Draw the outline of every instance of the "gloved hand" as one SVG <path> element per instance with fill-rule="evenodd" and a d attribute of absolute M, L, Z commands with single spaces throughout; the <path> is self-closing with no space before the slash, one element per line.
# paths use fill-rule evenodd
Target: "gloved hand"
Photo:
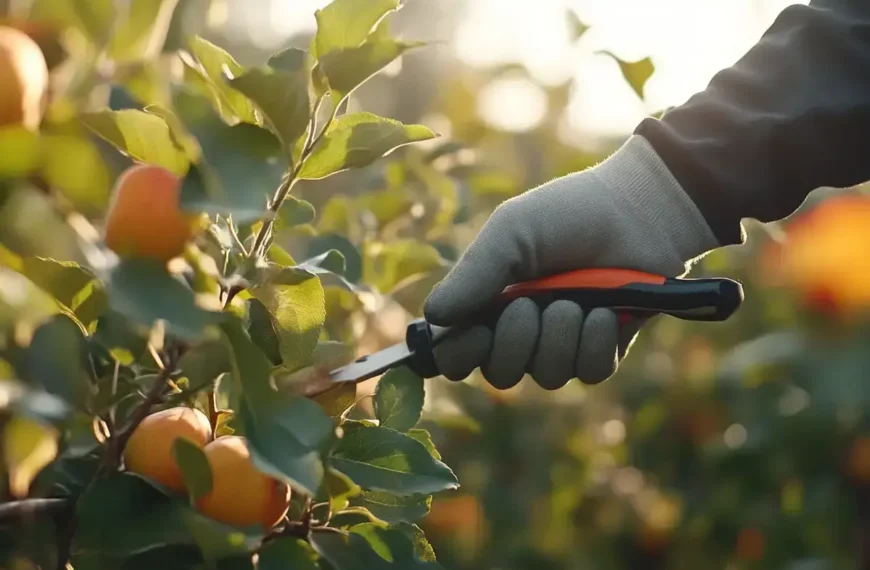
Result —
<path fill-rule="evenodd" d="M 437 285 L 425 303 L 424 314 L 430 324 L 452 326 L 491 303 L 510 284 L 571 270 L 601 267 L 633 269 L 677 278 L 688 272 L 691 263 L 719 245 L 700 212 L 646 140 L 635 134 L 607 160 L 592 168 L 560 178 L 511 199 L 499 206 L 444 280 Z M 509 304 L 493 329 L 480 325 L 452 332 L 435 347 L 435 360 L 442 374 L 452 380 L 463 380 L 479 366 L 486 380 L 499 390 L 516 385 L 527 372 L 545 389 L 558 389 L 575 377 L 586 383 L 598 383 L 613 375 L 644 322 L 635 320 L 621 326 L 614 311 L 599 308 L 587 313 L 571 301 L 556 301 L 541 312 L 533 301 L 521 298 Z"/>

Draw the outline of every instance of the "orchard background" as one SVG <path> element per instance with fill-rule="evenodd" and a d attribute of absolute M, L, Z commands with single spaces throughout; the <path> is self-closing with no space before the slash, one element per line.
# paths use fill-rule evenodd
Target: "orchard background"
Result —
<path fill-rule="evenodd" d="M 726 324 L 696 324 L 660 317 L 647 328 L 614 379 L 593 388 L 575 382 L 551 394 L 526 381 L 509 391 L 495 392 L 476 376 L 462 383 L 419 379 L 404 368 L 351 389 L 322 391 L 326 370 L 400 340 L 409 321 L 498 203 L 547 179 L 593 165 L 625 137 L 566 138 L 563 119 L 575 93 L 596 87 L 574 81 L 543 82 L 523 62 L 474 67 L 445 57 L 439 34 L 462 20 L 459 1 L 337 0 L 317 12 L 316 28 L 265 47 L 256 33 L 238 34 L 239 21 L 269 21 L 267 4 L 216 0 L 5 0 L 0 38 L 0 450 L 4 465 L 0 518 L 0 568 L 117 568 L 406 569 L 736 569 L 842 570 L 870 568 L 870 355 L 870 233 L 870 201 L 863 189 L 820 189 L 789 221 L 763 226 L 748 222 L 749 244 L 712 253 L 693 273 L 738 278 L 746 288 L 746 305 Z M 598 53 L 619 74 L 635 112 L 656 74 L 655 59 Z M 539 114 L 531 123 L 493 96 L 492 85 L 512 85 Z M 568 11 L 557 30 L 577 46 L 596 32 L 580 12 Z M 626 26 L 638 27 L 638 16 L 626 12 Z"/>

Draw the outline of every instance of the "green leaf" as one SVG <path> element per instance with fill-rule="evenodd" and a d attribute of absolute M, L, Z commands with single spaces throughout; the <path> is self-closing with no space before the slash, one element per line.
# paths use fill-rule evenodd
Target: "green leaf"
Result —
<path fill-rule="evenodd" d="M 357 485 L 348 477 L 339 471 L 332 468 L 328 468 L 325 473 L 325 483 L 329 498 L 330 508 L 333 513 L 343 510 L 348 507 L 350 498 L 354 497 L 360 494 L 361 488 Z"/>
<path fill-rule="evenodd" d="M 76 532 L 73 551 L 77 555 L 94 554 L 110 557 L 126 557 L 170 545 L 198 545 L 203 553 L 212 559 L 254 551 L 261 536 L 253 531 L 244 531 L 216 522 L 201 515 L 182 502 L 172 499 L 140 477 L 127 473 L 116 473 L 89 486 L 78 503 Z"/>
<path fill-rule="evenodd" d="M 422 559 L 415 549 L 415 544 L 409 536 L 400 530 L 386 529 L 371 523 L 364 523 L 352 527 L 349 536 L 319 532 L 312 535 L 311 544 L 335 570 L 382 570 L 386 569 L 429 570 L 437 570 L 443 568 L 436 562 Z"/>
<path fill-rule="evenodd" d="M 102 210 L 108 202 L 110 190 L 110 175 L 103 157 L 93 141 L 80 136 L 58 135 L 48 135 L 42 137 L 42 161 L 40 173 L 47 183 L 61 192 L 76 205 L 92 211 L 96 209 Z"/>
<path fill-rule="evenodd" d="M 381 426 L 404 432 L 414 427 L 420 421 L 424 400 L 424 382 L 422 378 L 405 366 L 389 370 L 379 381 L 376 387 L 373 401 L 375 414 Z"/>
<path fill-rule="evenodd" d="M 243 391 L 243 398 L 240 413 L 242 425 L 250 445 L 254 462 L 264 472 L 274 476 L 309 494 L 319 486 L 323 473 L 320 450 L 332 433 L 332 423 L 315 402 L 273 390 L 270 382 L 271 364 L 245 332 L 240 321 L 233 320 L 226 323 L 223 328 L 233 350 L 233 374 L 239 378 Z"/>
<path fill-rule="evenodd" d="M 346 260 L 343 254 L 339 250 L 331 249 L 311 259 L 306 260 L 301 264 L 303 267 L 321 269 L 340 275 L 344 275 L 346 268 Z"/>
<path fill-rule="evenodd" d="M 566 17 L 570 32 L 572 41 L 576 42 L 578 40 L 589 30 L 589 26 L 582 22 L 575 11 L 568 9 L 566 12 Z"/>
<path fill-rule="evenodd" d="M 434 442 L 432 441 L 430 433 L 426 430 L 421 428 L 407 430 L 406 434 L 420 442 L 436 460 L 441 460 L 441 456 L 435 447 Z"/>
<path fill-rule="evenodd" d="M 380 25 L 366 40 L 362 45 L 342 48 L 321 56 L 319 64 L 329 84 L 334 105 L 341 105 L 352 92 L 396 59 L 409 50 L 422 46 L 424 42 L 400 42 L 388 36 L 387 31 L 386 20 L 382 20 Z"/>
<path fill-rule="evenodd" d="M 252 341 L 260 348 L 273 365 L 280 365 L 282 360 L 276 325 L 268 309 L 257 298 L 248 299 L 248 325 L 247 329 Z"/>
<path fill-rule="evenodd" d="M 426 300 L 435 286 L 445 278 L 451 266 L 445 264 L 438 266 L 427 272 L 414 274 L 400 280 L 395 285 L 389 292 L 390 297 L 399 304 L 413 316 L 423 316 L 423 310 Z"/>
<path fill-rule="evenodd" d="M 190 41 L 189 49 L 201 67 L 198 71 L 207 82 L 214 96 L 214 100 L 218 105 L 222 115 L 228 111 L 243 122 L 260 125 L 254 105 L 245 95 L 231 87 L 227 80 L 237 77 L 244 72 L 244 68 L 225 50 L 199 36 L 194 36 Z"/>
<path fill-rule="evenodd" d="M 288 196 L 278 213 L 275 223 L 275 230 L 276 232 L 286 228 L 290 228 L 299 225 L 311 223 L 315 218 L 315 210 L 313 206 L 310 202 L 292 196 Z"/>
<path fill-rule="evenodd" d="M 42 289 L 53 296 L 63 308 L 74 314 L 83 325 L 88 326 L 97 316 L 96 311 L 105 306 L 106 300 L 105 294 L 95 277 L 91 272 L 74 262 L 38 257 L 24 257 L 21 271 L 25 276 Z"/>
<path fill-rule="evenodd" d="M 609 51 L 603 50 L 598 53 L 612 57 L 618 64 L 622 74 L 633 90 L 641 99 L 644 99 L 644 88 L 647 81 L 656 70 L 650 56 L 634 62 L 627 62 L 619 58 Z"/>
<path fill-rule="evenodd" d="M 91 381 L 89 372 L 87 344 L 84 336 L 78 325 L 65 315 L 58 314 L 37 328 L 34 333 L 27 351 L 28 357 L 28 377 L 31 382 L 69 403 L 81 403 L 89 390 Z"/>
<path fill-rule="evenodd" d="M 389 492 L 401 496 L 433 493 L 445 490 L 458 488 L 458 482 L 450 467 L 432 457 L 421 443 L 397 431 L 383 427 L 368 427 L 356 422 L 343 424 L 344 434 L 333 450 L 330 459 L 332 465 L 347 475 L 364 489 Z"/>
<path fill-rule="evenodd" d="M 404 522 L 396 524 L 394 528 L 407 536 L 412 542 L 416 553 L 420 560 L 434 562 L 436 561 L 434 550 L 420 527 L 415 524 Z"/>
<path fill-rule="evenodd" d="M 260 402 L 256 408 L 247 399 L 243 400 L 241 415 L 245 433 L 250 445 L 253 462 L 261 471 L 286 482 L 296 490 L 308 494 L 313 494 L 321 483 L 323 476 L 323 465 L 321 459 L 321 449 L 332 434 L 333 427 L 332 422 L 316 403 L 304 397 L 294 397 L 276 392 L 274 397 L 268 402 Z"/>
<path fill-rule="evenodd" d="M 299 60 L 304 64 L 295 69 L 276 69 L 267 65 L 246 71 L 229 82 L 233 87 L 251 99 L 259 108 L 263 114 L 266 122 L 282 140 L 285 150 L 289 156 L 295 147 L 297 142 L 306 132 L 309 124 L 311 112 L 311 102 L 309 96 L 309 72 L 304 63 L 304 56 L 300 56 Z M 281 61 L 288 61 L 290 57 L 286 57 Z"/>
<path fill-rule="evenodd" d="M 271 373 L 272 365 L 266 356 L 254 343 L 244 328 L 242 322 L 237 319 L 229 319 L 222 325 L 222 330 L 232 351 L 230 359 L 232 377 L 236 379 L 246 399 L 253 403 L 255 407 L 270 401 L 275 393 L 271 385 Z"/>
<path fill-rule="evenodd" d="M 412 239 L 399 239 L 388 242 L 373 244 L 365 251 L 362 280 L 371 285 L 381 292 L 388 293 L 405 285 L 407 279 L 422 274 L 426 274 L 443 269 L 447 264 L 435 247 L 428 243 Z"/>
<path fill-rule="evenodd" d="M 83 32 L 88 39 L 96 46 L 104 45 L 109 39 L 116 15 L 114 2 L 110 0 L 35 0 L 31 10 L 30 18 L 34 20 L 46 20 L 74 26 Z"/>
<path fill-rule="evenodd" d="M 436 136 L 429 128 L 422 125 L 406 125 L 394 120 L 381 117 L 370 113 L 362 112 L 343 115 L 333 122 L 322 139 L 315 147 L 300 173 L 299 178 L 313 180 L 321 179 L 349 169 L 365 167 L 396 149 L 409 144 L 435 138 Z"/>
<path fill-rule="evenodd" d="M 28 176 L 38 169 L 40 162 L 40 135 L 22 126 L 9 125 L 0 128 L 0 178 L 19 178 Z"/>
<path fill-rule="evenodd" d="M 426 516 L 430 512 L 432 495 L 414 495 L 406 497 L 397 496 L 390 493 L 379 491 L 363 491 L 359 496 L 355 497 L 350 501 L 351 505 L 366 508 L 376 517 L 390 524 L 396 524 L 402 522 L 414 522 Z"/>
<path fill-rule="evenodd" d="M 195 304 L 194 293 L 183 284 L 180 280 L 168 273 L 164 265 L 160 263 L 142 259 L 124 259 L 110 271 L 107 285 L 111 309 L 130 319 L 133 323 L 149 330 L 157 320 L 165 321 L 168 332 L 189 340 L 201 340 L 205 338 L 208 328 L 221 322 L 224 317 L 223 313 L 204 310 Z"/>
<path fill-rule="evenodd" d="M 401 0 L 333 0 L 329 5 L 315 12 L 317 31 L 314 41 L 315 53 L 319 59 L 334 51 L 356 47 L 363 43 L 377 24 L 388 14 L 399 9 L 401 5 Z"/>
<path fill-rule="evenodd" d="M 205 212 L 211 215 L 231 216 L 236 224 L 245 224 L 262 218 L 266 211 L 267 202 L 279 185 L 289 163 L 279 141 L 269 130 L 247 123 L 228 126 L 198 97 L 182 92 L 175 97 L 175 105 L 180 121 L 197 140 L 201 149 L 201 159 L 189 172 L 182 185 L 181 200 L 182 207 L 193 212 Z"/>
<path fill-rule="evenodd" d="M 179 360 L 179 369 L 189 382 L 189 389 L 193 390 L 215 384 L 220 375 L 232 371 L 231 356 L 228 352 L 226 343 L 218 340 L 214 340 L 196 344 L 189 348 Z"/>
<path fill-rule="evenodd" d="M 266 543 L 259 553 L 258 570 L 318 570 L 322 567 L 317 562 L 317 553 L 304 540 L 296 538 L 281 538 Z"/>
<path fill-rule="evenodd" d="M 134 325 L 124 316 L 112 311 L 106 311 L 97 319 L 97 326 L 93 336 L 94 341 L 107 350 L 112 357 L 124 366 L 129 366 L 139 359 L 145 352 L 147 348 L 147 337 L 142 328 Z"/>
<path fill-rule="evenodd" d="M 187 439 L 177 437 L 172 444 L 172 451 L 173 457 L 180 469 L 185 486 L 192 503 L 207 495 L 211 490 L 213 482 L 213 477 L 210 465 L 206 456 L 202 449 Z"/>
<path fill-rule="evenodd" d="M 127 4 L 125 17 L 117 24 L 109 43 L 108 52 L 110 57 L 116 61 L 137 60 L 158 54 L 163 46 L 178 0 L 130 0 Z"/>
<path fill-rule="evenodd" d="M 350 242 L 347 238 L 337 233 L 328 233 L 309 240 L 306 254 L 312 259 L 315 259 L 331 250 L 338 250 L 344 258 L 345 262 L 345 269 L 342 276 L 348 281 L 352 283 L 356 283 L 360 281 L 362 274 L 362 258 L 359 251 L 354 244 Z M 334 285 L 348 289 L 344 284 L 336 283 Z"/>
<path fill-rule="evenodd" d="M 107 110 L 80 114 L 81 121 L 92 131 L 124 154 L 137 161 L 166 168 L 180 177 L 188 170 L 189 161 L 183 149 L 177 145 L 165 120 L 154 114 L 132 109 L 126 109 L 117 111 Z"/>
<path fill-rule="evenodd" d="M 325 300 L 323 286 L 313 273 L 305 272 L 296 269 L 273 267 L 265 272 L 263 281 L 250 290 L 254 297 L 261 301 L 273 318 L 276 325 L 282 362 L 284 367 L 292 371 L 309 364 L 325 320 Z"/>
<path fill-rule="evenodd" d="M 7 483 L 10 494 L 16 498 L 25 498 L 30 492 L 31 484 L 38 473 L 52 462 L 57 455 L 59 434 L 57 430 L 46 422 L 21 415 L 16 414 L 11 417 L 6 417 L 0 437 L 3 448 L 2 458 L 4 462 Z"/>

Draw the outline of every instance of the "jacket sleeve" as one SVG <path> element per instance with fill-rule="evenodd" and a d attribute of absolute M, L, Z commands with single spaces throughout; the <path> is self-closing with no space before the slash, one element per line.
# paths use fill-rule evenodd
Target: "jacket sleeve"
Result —
<path fill-rule="evenodd" d="M 843 188 L 870 180 L 870 18 L 870 0 L 812 0 L 809 5 L 790 6 L 782 12 L 757 44 L 739 62 L 715 75 L 706 89 L 663 115 L 661 119 L 647 118 L 634 131 L 648 140 L 701 211 L 723 246 L 743 242 L 742 218 L 752 218 L 765 222 L 782 219 L 795 211 L 814 189 L 824 186 Z"/>

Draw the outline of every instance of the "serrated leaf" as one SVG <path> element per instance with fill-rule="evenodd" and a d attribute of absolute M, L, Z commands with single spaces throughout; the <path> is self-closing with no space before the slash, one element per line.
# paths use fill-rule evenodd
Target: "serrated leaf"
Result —
<path fill-rule="evenodd" d="M 8 482 L 9 490 L 14 497 L 21 498 L 26 497 L 30 489 L 31 483 L 38 473 L 57 456 L 59 432 L 53 427 L 43 422 L 19 415 L 16 415 L 4 423 L 2 435 L 3 460 L 8 474 Z"/>
<path fill-rule="evenodd" d="M 38 327 L 34 333 L 27 349 L 27 378 L 33 384 L 69 403 L 81 403 L 89 390 L 91 380 L 88 363 L 88 351 L 85 338 L 79 326 L 64 314 L 58 314 Z"/>
<path fill-rule="evenodd" d="M 379 491 L 364 491 L 358 496 L 349 501 L 352 505 L 368 509 L 374 516 L 390 524 L 396 524 L 402 522 L 414 522 L 426 516 L 430 512 L 432 495 L 414 495 L 406 497 L 397 496 L 390 493 Z"/>
<path fill-rule="evenodd" d="M 380 24 L 361 45 L 348 47 L 333 51 L 321 56 L 319 64 L 329 84 L 334 105 L 341 105 L 355 90 L 380 71 L 409 50 L 423 46 L 424 42 L 404 42 L 393 39 L 386 32 L 386 20 L 382 20 Z"/>
<path fill-rule="evenodd" d="M 108 53 L 110 57 L 116 61 L 135 60 L 151 57 L 159 53 L 162 48 L 178 0 L 131 0 L 127 3 L 125 16 L 116 26 L 113 34 L 109 42 Z"/>
<path fill-rule="evenodd" d="M 322 567 L 317 562 L 317 554 L 308 543 L 301 539 L 295 538 L 280 538 L 265 544 L 259 553 L 258 570 L 318 570 Z"/>
<path fill-rule="evenodd" d="M 445 490 L 458 488 L 458 482 L 450 467 L 433 458 L 421 443 L 397 431 L 380 426 L 368 427 L 356 422 L 348 422 L 343 425 L 344 434 L 333 450 L 330 459 L 331 464 L 347 475 L 364 489 L 390 492 L 399 496 L 408 496 L 433 493 Z"/>
<path fill-rule="evenodd" d="M 247 70 L 230 82 L 233 87 L 245 95 L 257 105 L 262 113 L 266 122 L 280 137 L 288 154 L 292 153 L 298 140 L 304 135 L 310 122 L 311 106 L 309 95 L 309 70 L 303 65 L 296 69 L 283 68 L 279 69 L 268 66 L 264 66 Z M 304 57 L 299 59 L 304 63 Z"/>
<path fill-rule="evenodd" d="M 656 70 L 650 56 L 630 63 L 619 58 L 610 51 L 603 50 L 597 53 L 609 56 L 617 62 L 624 77 L 638 97 L 644 100 L 644 88 L 647 81 Z"/>
<path fill-rule="evenodd" d="M 424 380 L 405 366 L 389 370 L 378 382 L 373 399 L 375 415 L 381 426 L 390 428 L 403 432 L 410 430 L 419 422 L 422 412 L 424 397 Z"/>
<path fill-rule="evenodd" d="M 207 457 L 201 448 L 185 438 L 177 437 L 172 444 L 172 454 L 181 472 L 184 485 L 193 504 L 210 492 L 213 484 L 213 475 Z"/>
<path fill-rule="evenodd" d="M 335 570 L 373 570 L 402 569 L 437 570 L 443 568 L 436 562 L 422 559 L 415 550 L 414 541 L 401 531 L 392 529 L 386 529 L 371 523 L 364 523 L 351 528 L 349 536 L 329 533 L 314 533 L 311 538 L 311 544 Z"/>
<path fill-rule="evenodd" d="M 299 178 L 313 180 L 321 179 L 345 170 L 364 167 L 402 146 L 435 138 L 436 136 L 429 128 L 422 125 L 406 125 L 396 121 L 365 112 L 344 115 L 335 120 L 321 140 L 315 147 L 300 173 Z"/>
<path fill-rule="evenodd" d="M 334 51 L 355 47 L 363 43 L 377 24 L 388 14 L 399 9 L 401 5 L 401 0 L 334 0 L 322 9 L 315 12 L 317 30 L 313 44 L 315 48 L 315 55 L 319 59 Z"/>
<path fill-rule="evenodd" d="M 189 340 L 202 340 L 205 336 L 208 328 L 221 322 L 224 317 L 223 313 L 204 310 L 196 305 L 193 292 L 180 281 L 167 272 L 164 264 L 140 259 L 125 259 L 110 271 L 107 286 L 110 308 L 129 319 L 135 324 L 150 329 L 157 320 L 165 321 L 168 332 Z"/>
<path fill-rule="evenodd" d="M 279 185 L 289 163 L 279 141 L 269 130 L 247 123 L 228 126 L 198 97 L 183 92 L 176 95 L 175 105 L 179 120 L 196 139 L 201 149 L 201 159 L 189 171 L 182 184 L 181 205 L 186 210 L 230 217 L 237 224 L 246 224 L 262 218 L 266 211 L 267 202 Z"/>
<path fill-rule="evenodd" d="M 394 528 L 407 536 L 412 542 L 416 553 L 420 560 L 434 562 L 436 561 L 434 550 L 420 527 L 415 524 L 405 522 L 403 523 L 398 523 Z"/>
<path fill-rule="evenodd" d="M 193 36 L 188 44 L 192 54 L 201 66 L 204 77 L 208 82 L 216 96 L 216 101 L 221 107 L 228 110 L 241 121 L 253 124 L 260 124 L 253 103 L 243 94 L 230 86 L 226 80 L 237 77 L 244 72 L 244 68 L 224 49 L 199 36 Z"/>
<path fill-rule="evenodd" d="M 311 273 L 304 273 L 294 269 L 273 267 L 268 270 L 263 281 L 249 291 L 267 308 L 275 323 L 283 366 L 290 370 L 295 370 L 309 364 L 325 320 L 325 301 L 323 288 L 319 280 Z"/>
<path fill-rule="evenodd" d="M 118 111 L 106 110 L 81 114 L 81 122 L 97 135 L 126 155 L 137 161 L 163 167 L 181 177 L 188 169 L 189 161 L 183 150 L 177 146 L 165 121 L 157 115 L 133 109 L 127 109 Z"/>

